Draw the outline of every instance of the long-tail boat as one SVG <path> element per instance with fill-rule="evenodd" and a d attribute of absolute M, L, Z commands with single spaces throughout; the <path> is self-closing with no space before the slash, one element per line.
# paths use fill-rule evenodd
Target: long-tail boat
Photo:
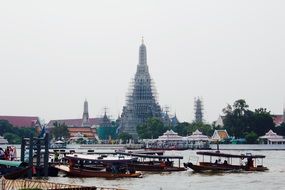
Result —
<path fill-rule="evenodd" d="M 129 163 L 128 164 L 129 167 L 133 167 L 135 170 L 139 171 L 168 172 L 183 171 L 187 170 L 183 167 L 184 166 L 180 167 L 180 160 L 184 158 L 181 156 L 176 156 L 156 155 L 151 155 L 147 153 L 125 153 L 123 152 L 119 154 L 121 154 L 134 157 L 138 159 L 133 162 Z M 178 166 L 174 166 L 174 160 L 178 160 Z"/>
<path fill-rule="evenodd" d="M 185 168 L 191 168 L 193 171 L 198 172 L 209 172 L 207 171 L 214 172 L 235 171 L 264 171 L 268 170 L 268 168 L 263 166 L 263 159 L 266 157 L 263 155 L 252 155 L 251 153 L 243 154 L 233 154 L 221 153 L 220 151 L 210 152 L 206 152 L 200 151 L 202 152 L 197 152 L 197 155 L 202 155 L 202 162 L 199 162 L 199 164 L 194 164 L 190 162 L 186 163 L 184 163 Z M 205 161 L 205 156 L 209 157 L 209 161 Z M 261 161 L 258 163 L 259 159 Z M 236 160 L 235 164 L 234 160 Z"/>
<path fill-rule="evenodd" d="M 59 165 L 53 166 L 64 172 L 69 176 L 78 177 L 100 177 L 112 179 L 112 178 L 133 177 L 140 177 L 142 173 L 135 172 L 137 171 L 133 168 L 127 165 L 137 159 L 125 156 L 121 156 L 112 155 L 114 156 L 100 155 L 93 155 L 75 154 L 64 156 L 68 163 L 68 165 Z"/>
<path fill-rule="evenodd" d="M 8 179 L 15 179 L 20 177 L 24 177 L 31 168 L 32 167 L 28 167 L 28 164 L 25 162 L 18 161 L 0 160 L 0 175 L 4 176 Z"/>

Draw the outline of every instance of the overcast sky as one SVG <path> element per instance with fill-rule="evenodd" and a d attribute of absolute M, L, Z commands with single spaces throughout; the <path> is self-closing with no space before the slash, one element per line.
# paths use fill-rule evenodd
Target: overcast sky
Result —
<path fill-rule="evenodd" d="M 222 109 L 229 103 L 241 98 L 245 99 L 251 108 L 265 107 L 273 113 L 282 113 L 285 91 L 284 85 L 285 79 L 285 0 L 246 0 L 170 1 L 162 0 L 136 1 L 132 0 L 96 1 L 35 1 L 0 1 L 0 115 L 36 115 L 47 121 L 51 119 L 78 118 L 82 116 L 84 98 L 89 101 L 89 113 L 91 117 L 102 115 L 104 106 L 109 108 L 109 114 L 116 118 L 125 103 L 125 97 L 131 80 L 134 76 L 138 62 L 138 49 L 143 35 L 147 48 L 149 69 L 159 94 L 159 102 L 161 106 L 169 105 L 171 113 L 176 112 L 180 121 L 192 121 L 194 116 L 193 105 L 195 96 L 200 96 L 204 99 L 205 119 L 210 122 L 216 120 Z"/>

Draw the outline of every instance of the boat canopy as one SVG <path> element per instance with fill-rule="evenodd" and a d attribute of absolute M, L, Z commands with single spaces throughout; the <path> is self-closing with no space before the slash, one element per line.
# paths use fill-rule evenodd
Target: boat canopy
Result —
<path fill-rule="evenodd" d="M 136 158 L 120 156 L 111 156 L 103 155 L 99 156 L 91 155 L 77 154 L 73 154 L 71 155 L 67 155 L 63 158 L 67 159 L 80 161 L 80 160 L 92 163 L 94 162 L 95 163 L 125 163 L 135 161 L 138 159 Z"/>
<path fill-rule="evenodd" d="M 29 165 L 27 163 L 19 161 L 12 161 L 4 160 L 0 160 L 0 165 L 10 166 L 15 167 L 23 167 Z"/>
<path fill-rule="evenodd" d="M 233 158 L 242 158 L 240 159 L 247 158 L 265 158 L 265 156 L 264 155 L 260 155 L 244 154 L 237 155 L 233 154 L 221 153 L 219 151 L 215 152 L 205 152 L 201 151 L 196 153 L 199 155 L 212 156 L 218 157 Z"/>
<path fill-rule="evenodd" d="M 126 155 L 135 157 L 146 158 L 150 158 L 165 159 L 183 159 L 183 156 L 174 156 L 158 155 L 153 155 L 143 154 L 127 153 L 126 153 L 123 152 L 119 154 Z"/>

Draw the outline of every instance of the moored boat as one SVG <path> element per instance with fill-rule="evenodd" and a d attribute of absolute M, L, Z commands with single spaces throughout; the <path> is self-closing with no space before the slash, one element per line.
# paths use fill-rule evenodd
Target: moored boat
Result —
<path fill-rule="evenodd" d="M 157 155 L 153 155 L 141 153 L 140 154 L 134 153 L 120 153 L 122 154 L 130 156 L 137 158 L 137 160 L 128 164 L 128 166 L 133 167 L 135 170 L 140 171 L 167 172 L 183 171 L 187 170 L 183 167 L 180 167 L 180 160 L 184 158 L 181 156 L 175 156 Z M 174 160 L 178 160 L 178 166 L 174 166 Z"/>
<path fill-rule="evenodd" d="M 68 165 L 55 165 L 54 167 L 64 172 L 69 176 L 78 177 L 100 177 L 112 179 L 112 178 L 133 177 L 140 177 L 141 173 L 136 172 L 134 168 L 128 166 L 127 164 L 133 162 L 138 158 L 134 158 L 126 156 L 118 155 L 120 156 L 114 155 L 110 156 L 106 155 L 93 155 L 75 154 L 70 155 L 66 155 L 64 159 L 68 161 Z"/>
<path fill-rule="evenodd" d="M 97 170 L 84 168 L 72 167 L 64 165 L 56 165 L 55 167 L 62 171 L 63 171 L 68 175 L 66 176 L 77 177 L 99 177 L 111 179 L 117 178 L 130 177 L 140 177 L 142 173 L 138 173 L 134 171 L 133 172 L 129 172 L 123 169 L 122 170 L 114 171 L 111 170 L 109 172 L 108 169 Z"/>
<path fill-rule="evenodd" d="M 219 151 L 215 151 L 217 152 L 197 152 L 198 155 L 202 155 L 203 159 L 203 161 L 198 164 L 194 164 L 190 162 L 186 163 L 184 163 L 185 168 L 191 168 L 193 171 L 198 172 L 209 172 L 207 171 L 214 172 L 235 171 L 264 171 L 268 170 L 268 168 L 263 166 L 263 159 L 266 157 L 263 155 L 252 155 L 251 153 L 243 154 L 232 154 L 222 153 Z M 209 157 L 209 161 L 205 161 L 205 156 Z M 258 165 L 257 162 L 258 160 L 262 160 L 261 161 Z M 224 158 L 223 162 L 220 160 Z M 234 160 L 238 161 L 234 163 Z M 211 161 L 216 160 L 213 162 Z"/>

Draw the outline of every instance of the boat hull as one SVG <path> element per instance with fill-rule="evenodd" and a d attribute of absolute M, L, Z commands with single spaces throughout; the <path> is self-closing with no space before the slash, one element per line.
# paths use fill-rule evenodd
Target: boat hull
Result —
<path fill-rule="evenodd" d="M 172 172 L 185 171 L 186 169 L 182 167 L 165 167 L 158 165 L 141 164 L 129 164 L 129 166 L 133 168 L 137 171 L 142 171 L 159 172 Z"/>
<path fill-rule="evenodd" d="M 252 167 L 240 166 L 236 165 L 224 164 L 217 164 L 201 162 L 200 165 L 195 165 L 190 162 L 188 163 L 184 163 L 184 166 L 192 169 L 193 171 L 198 172 L 217 172 L 234 171 L 265 171 L 269 169 L 267 168 L 262 166 Z"/>
<path fill-rule="evenodd" d="M 79 168 L 71 168 L 67 166 L 61 165 L 55 167 L 64 172 L 69 176 L 74 177 L 98 177 L 112 179 L 116 178 L 133 177 L 140 177 L 141 175 L 141 173 L 115 173 L 103 171 L 94 170 Z"/>

